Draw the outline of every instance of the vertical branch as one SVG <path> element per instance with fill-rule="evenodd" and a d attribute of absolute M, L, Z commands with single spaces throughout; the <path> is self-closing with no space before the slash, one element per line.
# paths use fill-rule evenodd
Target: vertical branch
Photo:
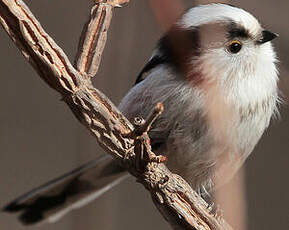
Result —
<path fill-rule="evenodd" d="M 108 4 L 97 4 L 92 7 L 90 15 L 89 20 L 85 25 L 82 33 L 80 38 L 78 50 L 75 61 L 75 67 L 80 73 L 88 76 L 89 77 L 93 77 L 97 72 L 100 64 L 102 53 L 104 49 L 107 38 L 107 32 L 112 16 L 112 12 L 113 6 Z"/>
<path fill-rule="evenodd" d="M 119 7 L 123 4 L 128 2 L 130 0 L 111 0 L 107 1 L 103 0 L 97 0 L 95 5 L 92 7 L 89 18 L 87 22 L 84 26 L 81 35 L 75 60 L 75 68 L 83 75 L 85 75 L 90 78 L 96 75 L 98 71 L 101 60 L 101 57 L 106 43 L 107 37 L 107 32 L 109 28 L 111 20 L 114 7 Z"/>

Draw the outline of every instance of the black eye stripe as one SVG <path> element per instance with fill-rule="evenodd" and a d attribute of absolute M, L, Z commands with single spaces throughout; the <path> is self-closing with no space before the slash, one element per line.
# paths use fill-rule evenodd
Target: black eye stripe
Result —
<path fill-rule="evenodd" d="M 246 31 L 244 30 L 246 29 L 242 29 L 236 28 L 229 31 L 229 37 L 232 38 L 237 38 L 235 37 L 242 38 L 247 38 L 249 37 Z"/>
<path fill-rule="evenodd" d="M 250 35 L 248 31 L 243 27 L 239 25 L 238 26 L 235 22 L 231 22 L 228 27 L 228 38 L 231 39 L 238 38 L 242 38 L 246 39 L 250 37 Z"/>

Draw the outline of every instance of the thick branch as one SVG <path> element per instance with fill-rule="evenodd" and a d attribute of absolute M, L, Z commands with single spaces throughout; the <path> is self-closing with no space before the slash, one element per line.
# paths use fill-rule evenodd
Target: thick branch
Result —
<path fill-rule="evenodd" d="M 22 1 L 14 0 L 3 0 L 0 4 L 0 19 L 2 24 L 12 39 L 18 46 L 24 55 L 37 71 L 41 77 L 53 88 L 61 94 L 64 100 L 70 107 L 78 119 L 97 137 L 101 144 L 106 146 L 114 156 L 121 158 L 121 155 L 125 154 L 127 150 L 127 141 L 131 145 L 132 141 L 124 140 L 115 129 L 116 126 L 127 132 L 131 131 L 133 127 L 109 100 L 103 94 L 93 87 L 89 79 L 85 78 L 77 71 L 73 68 L 64 52 L 61 49 L 45 32 L 39 23 L 34 17 L 27 7 Z"/>
<path fill-rule="evenodd" d="M 207 208 L 206 204 L 191 188 L 183 179 L 169 171 L 163 163 L 152 161 L 144 162 L 144 167 L 136 167 L 139 156 L 154 156 L 150 149 L 149 140 L 146 130 L 154 119 L 153 115 L 137 135 L 129 136 L 130 132 L 135 134 L 133 126 L 110 101 L 106 96 L 92 86 L 90 79 L 85 76 L 98 70 L 91 66 L 100 62 L 100 53 L 103 49 L 105 41 L 102 31 L 109 26 L 109 15 L 105 14 L 97 28 L 88 26 L 83 35 L 84 41 L 80 44 L 81 50 L 77 64 L 78 71 L 74 69 L 64 52 L 46 33 L 27 7 L 21 0 L 0 0 L 0 21 L 6 31 L 27 59 L 38 72 L 40 77 L 48 83 L 50 87 L 58 91 L 76 116 L 90 131 L 97 139 L 101 146 L 116 159 L 149 190 L 156 205 L 162 214 L 175 229 L 232 229 L 221 219 L 216 219 Z M 118 5 L 126 0 L 120 1 L 103 1 L 104 4 Z M 91 12 L 96 12 L 99 6 L 95 6 Z M 99 34 L 99 36 L 90 36 L 94 34 Z M 92 53 L 97 51 L 96 57 Z M 91 17 L 93 22 L 96 17 Z"/>

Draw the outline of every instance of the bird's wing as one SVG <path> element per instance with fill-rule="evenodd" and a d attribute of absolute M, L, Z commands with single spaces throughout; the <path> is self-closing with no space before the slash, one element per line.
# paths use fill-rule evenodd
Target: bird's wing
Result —
<path fill-rule="evenodd" d="M 147 77 L 149 72 L 153 69 L 161 64 L 163 64 L 167 62 L 166 58 L 158 54 L 156 54 L 151 57 L 151 58 L 143 68 L 141 72 L 139 74 L 135 82 L 135 85 L 142 81 Z"/>

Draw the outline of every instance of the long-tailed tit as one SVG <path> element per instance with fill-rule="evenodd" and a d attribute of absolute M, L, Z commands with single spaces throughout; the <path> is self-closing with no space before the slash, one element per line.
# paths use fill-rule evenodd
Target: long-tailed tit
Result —
<path fill-rule="evenodd" d="M 174 172 L 184 177 L 194 189 L 201 191 L 208 191 L 215 188 L 216 180 L 218 185 L 224 183 L 233 176 L 253 150 L 277 109 L 278 95 L 278 72 L 276 68 L 276 55 L 272 47 L 271 42 L 277 35 L 264 29 L 254 16 L 244 10 L 233 6 L 222 4 L 210 4 L 196 7 L 187 11 L 160 40 L 151 58 L 138 77 L 135 85 L 122 100 L 119 109 L 131 120 L 137 117 L 146 118 L 155 105 L 159 102 L 164 103 L 165 112 L 157 119 L 149 133 L 152 143 L 153 151 L 168 156 L 168 167 Z M 84 205 L 99 196 L 122 179 L 125 174 L 110 158 L 105 158 L 100 162 L 96 160 L 74 171 L 24 195 L 8 205 L 5 210 L 10 212 L 21 211 L 20 220 L 25 223 L 34 223 L 44 220 L 53 222 L 71 210 Z"/>

